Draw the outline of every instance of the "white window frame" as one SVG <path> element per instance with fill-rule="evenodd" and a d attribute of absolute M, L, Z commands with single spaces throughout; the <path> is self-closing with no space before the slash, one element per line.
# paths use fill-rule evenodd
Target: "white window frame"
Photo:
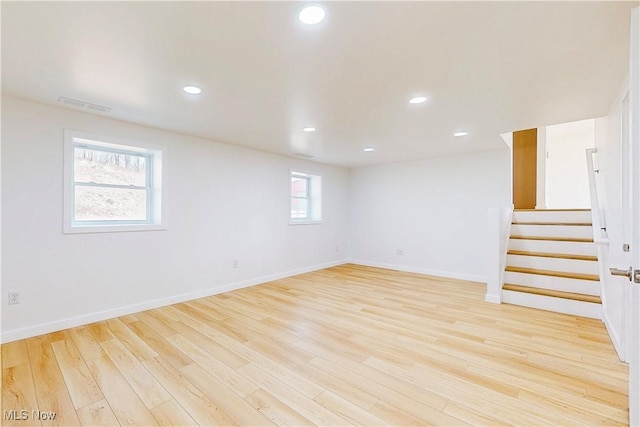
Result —
<path fill-rule="evenodd" d="M 305 225 L 322 224 L 322 189 L 321 185 L 322 175 L 302 171 L 298 169 L 290 169 L 288 179 L 289 225 Z M 304 218 L 293 218 L 291 215 L 291 199 L 307 199 L 307 209 L 308 215 Z M 302 178 L 307 179 L 307 192 L 306 197 L 292 196 L 291 185 L 291 177 Z"/>
<path fill-rule="evenodd" d="M 167 230 L 167 226 L 165 205 L 166 201 L 162 189 L 166 184 L 166 150 L 160 146 L 143 143 L 134 143 L 113 138 L 65 129 L 64 136 L 64 218 L 63 230 L 64 234 L 83 233 L 145 231 Z M 75 190 L 76 186 L 113 188 L 142 189 L 146 190 L 146 220 L 115 220 L 75 221 Z M 138 186 L 75 182 L 75 147 L 145 157 L 147 165 L 146 172 L 145 186 Z"/>

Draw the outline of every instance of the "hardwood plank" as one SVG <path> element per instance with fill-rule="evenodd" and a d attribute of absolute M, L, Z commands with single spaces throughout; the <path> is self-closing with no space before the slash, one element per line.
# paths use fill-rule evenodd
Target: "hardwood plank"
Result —
<path fill-rule="evenodd" d="M 109 357 L 105 353 L 101 358 L 88 361 L 89 368 L 98 385 L 102 391 L 114 414 L 120 424 L 131 426 L 152 426 L 157 424 L 155 419 L 142 401 L 120 373 Z"/>
<path fill-rule="evenodd" d="M 2 368 L 9 368 L 20 365 L 29 363 L 28 353 L 25 340 L 20 340 L 18 341 L 11 342 L 2 346 Z"/>
<path fill-rule="evenodd" d="M 470 408 L 452 401 L 449 401 L 443 411 L 446 414 L 456 418 L 470 425 L 477 426 L 502 426 L 506 423 L 503 421 Z"/>
<path fill-rule="evenodd" d="M 52 348 L 49 341 L 40 337 L 35 337 L 26 340 L 30 364 L 35 387 L 39 400 L 44 396 L 51 393 L 67 392 L 66 384 Z"/>
<path fill-rule="evenodd" d="M 193 419 L 177 401 L 172 399 L 172 400 L 163 403 L 153 408 L 153 415 L 160 426 L 196 426 L 197 424 Z"/>
<path fill-rule="evenodd" d="M 126 348 L 116 339 L 100 343 L 102 347 L 122 375 L 144 403 L 146 407 L 150 409 L 162 403 L 171 399 L 171 396 L 162 386 Z"/>
<path fill-rule="evenodd" d="M 592 226 L 592 222 L 539 222 L 515 221 L 511 224 L 518 225 L 540 225 L 561 226 Z"/>
<path fill-rule="evenodd" d="M 507 266 L 504 271 L 517 272 L 531 274 L 543 275 L 566 278 L 571 278 L 585 280 L 595 281 L 599 281 L 599 276 L 591 274 L 568 272 L 563 272 L 557 271 L 536 269 L 530 268 L 511 266 Z"/>
<path fill-rule="evenodd" d="M 259 387 L 229 367 L 217 358 L 183 337 L 179 335 L 174 335 L 166 338 L 183 352 L 190 355 L 193 360 L 210 374 L 226 385 L 231 390 L 240 396 L 244 397 L 256 391 Z"/>
<path fill-rule="evenodd" d="M 68 331 L 69 335 L 85 361 L 96 359 L 101 357 L 102 353 L 102 349 L 95 337 L 90 331 L 89 327 L 78 327 L 80 328 L 75 328 Z"/>
<path fill-rule="evenodd" d="M 330 391 L 326 390 L 314 398 L 316 402 L 355 425 L 378 426 L 388 426 L 392 424 L 374 415 L 336 394 Z"/>
<path fill-rule="evenodd" d="M 223 336 L 219 336 L 214 338 L 219 343 L 237 353 L 252 364 L 259 367 L 264 371 L 274 376 L 296 390 L 308 397 L 313 398 L 323 391 L 323 388 L 306 379 L 306 378 L 275 362 L 268 357 L 252 350 L 251 348 L 228 337 Z"/>
<path fill-rule="evenodd" d="M 181 321 L 174 325 L 175 330 L 181 334 L 185 338 L 194 343 L 198 343 L 199 346 L 225 364 L 231 368 L 235 369 L 248 364 L 247 360 L 213 340 L 213 337 L 219 335 L 217 332 L 214 334 L 209 334 L 209 331 L 205 329 L 196 330 Z"/>
<path fill-rule="evenodd" d="M 26 421 L 32 425 L 41 425 L 40 421 L 32 419 L 32 411 L 38 409 L 38 404 L 34 387 L 33 380 L 29 363 L 16 365 L 2 369 L 2 426 L 24 426 Z M 10 418 L 5 415 L 5 411 L 13 411 L 14 416 Z"/>
<path fill-rule="evenodd" d="M 308 364 L 311 359 L 316 357 L 314 354 L 303 351 L 297 347 L 289 345 L 278 346 L 263 342 L 252 342 L 248 344 L 254 349 L 264 350 L 260 353 L 267 354 L 291 370 L 303 376 L 312 381 L 321 387 L 332 392 L 365 409 L 370 409 L 379 399 L 366 392 L 340 379 L 326 373 Z"/>
<path fill-rule="evenodd" d="M 143 322 L 133 322 L 128 325 L 133 331 L 140 338 L 161 357 L 171 363 L 177 370 L 194 362 L 184 353 L 175 348 L 173 345 L 151 327 Z M 173 333 L 175 331 L 169 330 Z"/>
<path fill-rule="evenodd" d="M 205 396 L 203 392 L 185 378 L 183 374 L 176 370 L 169 364 L 158 357 L 143 362 L 144 365 L 165 388 L 170 391 L 173 397 L 199 425 L 214 426 L 226 426 L 233 425 L 233 420 L 222 410 L 218 406 Z"/>
<path fill-rule="evenodd" d="M 77 426 L 81 425 L 79 418 L 69 394 L 66 389 L 56 393 L 50 393 L 42 395 L 38 394 L 38 406 L 40 411 L 56 414 L 54 420 L 42 421 L 43 426 L 59 426 L 64 427 Z"/>
<path fill-rule="evenodd" d="M 46 421 L 46 425 L 55 426 L 76 426 L 81 424 L 79 420 L 65 382 L 49 340 L 44 337 L 35 337 L 27 340 L 26 341 L 38 405 L 37 410 L 48 413 L 52 413 L 56 416 L 51 420 Z"/>
<path fill-rule="evenodd" d="M 548 209 L 544 208 L 546 209 L 514 209 L 514 211 L 519 212 L 535 211 L 538 212 L 584 212 L 591 211 L 591 209 L 577 209 L 573 208 L 553 209 Z"/>
<path fill-rule="evenodd" d="M 107 402 L 104 399 L 82 408 L 77 411 L 79 418 L 83 426 L 94 426 L 96 427 L 101 426 L 108 427 L 120 425 Z"/>
<path fill-rule="evenodd" d="M 539 236 L 512 235 L 509 237 L 512 239 L 536 240 L 562 241 L 565 242 L 593 242 L 593 238 L 577 238 L 561 237 Z"/>
<path fill-rule="evenodd" d="M 148 344 L 132 331 L 128 325 L 138 321 L 137 318 L 126 323 L 118 319 L 111 319 L 106 322 L 111 332 L 125 347 L 131 353 L 140 361 L 147 360 L 158 356 L 158 353 L 151 348 Z"/>
<path fill-rule="evenodd" d="M 507 254 L 514 255 L 530 256 L 563 259 L 583 260 L 588 261 L 597 261 L 597 257 L 595 256 L 584 255 L 568 254 L 551 253 L 541 252 L 532 252 L 528 251 L 516 250 L 510 249 Z"/>
<path fill-rule="evenodd" d="M 198 365 L 194 363 L 179 370 L 188 380 L 202 391 L 208 398 L 229 415 L 237 425 L 262 426 L 269 426 L 274 425 L 269 419 L 239 396 L 232 392 L 221 382 Z"/>
<path fill-rule="evenodd" d="M 314 425 L 311 421 L 304 417 L 264 390 L 260 388 L 246 397 L 245 400 L 268 418 L 273 423 L 280 426 L 299 426 Z"/>
<path fill-rule="evenodd" d="M 251 363 L 238 369 L 238 371 L 242 373 L 248 378 L 250 378 L 255 382 L 263 389 L 271 394 L 288 406 L 315 424 L 320 425 L 351 425 L 348 421 L 325 408 L 303 394 L 289 387 L 284 383 L 264 371 L 257 366 Z"/>
<path fill-rule="evenodd" d="M 388 421 L 393 425 L 398 426 L 409 426 L 413 427 L 417 426 L 421 426 L 425 424 L 423 420 L 406 413 L 406 412 L 400 410 L 394 406 L 383 401 L 379 401 L 373 405 L 370 411 L 373 415 Z"/>
<path fill-rule="evenodd" d="M 527 293 L 532 294 L 579 301 L 581 301 L 598 304 L 602 304 L 601 298 L 598 296 L 567 292 L 548 289 L 538 288 L 506 283 L 503 286 L 503 290 Z"/>
<path fill-rule="evenodd" d="M 79 409 L 103 399 L 104 397 L 81 356 L 78 350 L 71 339 L 64 339 L 64 340 L 52 342 L 52 347 L 66 384 L 68 390 L 75 408 Z"/>
<path fill-rule="evenodd" d="M 114 339 L 113 335 L 110 331 L 105 322 L 98 322 L 91 324 L 87 325 L 87 328 L 91 334 L 98 343 Z"/>

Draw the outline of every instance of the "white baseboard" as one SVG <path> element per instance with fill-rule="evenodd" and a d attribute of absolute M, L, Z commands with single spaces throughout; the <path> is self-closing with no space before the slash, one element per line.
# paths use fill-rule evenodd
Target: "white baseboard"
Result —
<path fill-rule="evenodd" d="M 487 280 L 486 276 L 466 274 L 463 273 L 451 272 L 407 266 L 391 264 L 353 259 L 348 259 L 349 263 L 361 265 L 365 266 L 382 268 L 400 271 L 434 276 L 469 281 L 479 282 L 486 284 Z"/>
<path fill-rule="evenodd" d="M 502 303 L 502 299 L 501 295 L 496 295 L 486 294 L 485 297 L 485 302 L 497 304 L 501 304 Z"/>
<path fill-rule="evenodd" d="M 602 319 L 608 332 L 608 334 L 613 344 L 617 354 L 620 360 L 624 362 L 627 362 L 621 340 L 617 330 L 613 326 L 607 314 L 606 310 L 603 309 L 603 317 Z"/>
<path fill-rule="evenodd" d="M 321 264 L 315 265 L 238 282 L 192 292 L 116 308 L 60 320 L 8 331 L 3 331 L 0 335 L 0 343 L 6 343 L 35 336 L 71 328 L 130 314 L 210 296 L 277 280 L 297 275 L 345 264 L 348 260 L 340 260 Z"/>

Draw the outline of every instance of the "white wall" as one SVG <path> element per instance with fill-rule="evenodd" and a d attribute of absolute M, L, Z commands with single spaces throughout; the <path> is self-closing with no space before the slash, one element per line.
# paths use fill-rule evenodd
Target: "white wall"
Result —
<path fill-rule="evenodd" d="M 595 132 L 593 119 L 585 120 L 545 127 L 546 150 L 548 154 L 545 167 L 545 187 L 546 193 L 545 202 L 547 208 L 590 208 L 590 200 L 585 149 L 594 147 Z"/>
<path fill-rule="evenodd" d="M 361 168 L 350 171 L 350 258 L 364 263 L 450 277 L 486 281 L 490 242 L 487 227 L 488 209 L 510 207 L 510 150 L 506 147 L 500 150 L 429 159 L 420 161 Z M 397 255 L 397 249 L 403 250 L 404 255 Z"/>
<path fill-rule="evenodd" d="M 2 322 L 3 340 L 10 340 L 169 303 L 304 270 L 322 267 L 345 259 L 347 243 L 348 170 L 246 149 L 68 110 L 4 97 L 2 103 Z M 168 231 L 62 235 L 63 167 L 63 128 L 135 141 L 144 141 L 167 145 L 168 175 L 169 227 Z M 323 224 L 289 226 L 288 176 L 290 168 L 323 175 Z M 20 291 L 20 305 L 7 306 L 7 290 Z M 232 259 L 239 259 L 239 269 L 232 269 Z"/>
<path fill-rule="evenodd" d="M 627 92 L 628 82 L 625 82 L 607 117 L 596 119 L 595 124 L 595 145 L 597 149 L 597 160 L 602 193 L 598 195 L 600 203 L 604 208 L 609 244 L 603 248 L 605 274 L 602 278 L 603 284 L 604 319 L 616 348 L 620 351 L 621 341 L 623 336 L 625 320 L 622 315 L 625 302 L 628 298 L 626 286 L 628 282 L 625 278 L 611 276 L 608 272 L 609 267 L 624 268 L 628 267 L 630 262 L 627 254 L 622 251 L 622 243 L 629 243 L 629 238 L 625 238 L 622 212 L 621 185 L 621 131 L 622 101 Z"/>

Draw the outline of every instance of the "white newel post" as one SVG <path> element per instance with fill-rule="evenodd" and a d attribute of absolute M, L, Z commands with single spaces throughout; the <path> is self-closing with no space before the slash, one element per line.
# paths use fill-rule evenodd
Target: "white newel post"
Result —
<path fill-rule="evenodd" d="M 487 289 L 484 301 L 497 304 L 501 303 L 501 293 L 503 282 L 511 223 L 512 209 L 496 208 L 490 208 L 488 212 L 488 222 L 489 256 L 487 279 Z"/>
<path fill-rule="evenodd" d="M 487 288 L 485 298 L 485 302 L 497 303 L 501 303 L 500 267 L 500 208 L 489 208 L 488 215 L 488 229 L 489 249 L 488 247 L 489 254 L 487 280 Z"/>

